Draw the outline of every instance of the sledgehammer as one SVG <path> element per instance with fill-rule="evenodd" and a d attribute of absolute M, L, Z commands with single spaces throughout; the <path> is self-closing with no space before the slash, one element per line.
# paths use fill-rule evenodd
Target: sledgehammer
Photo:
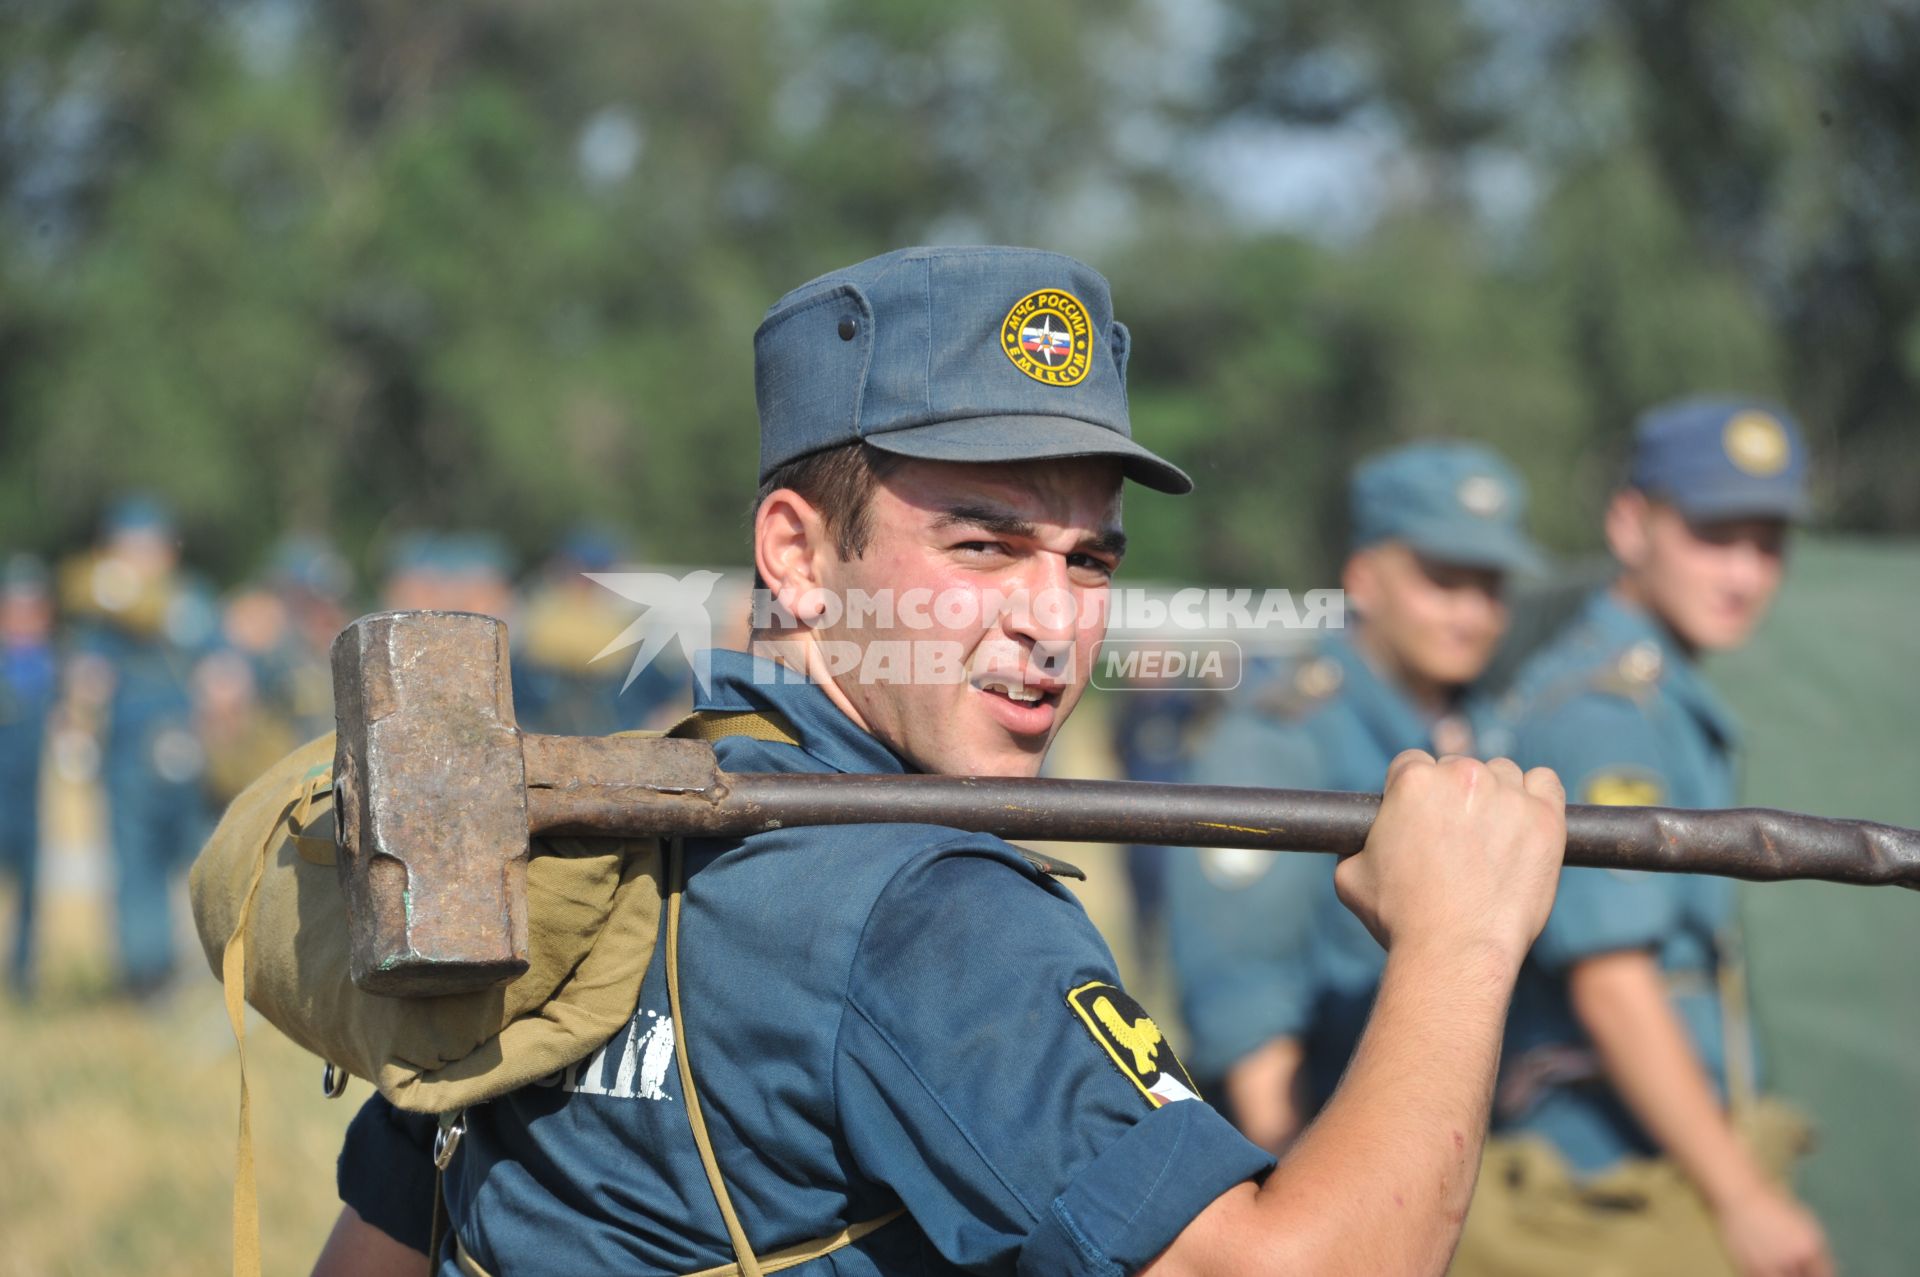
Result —
<path fill-rule="evenodd" d="M 527 968 L 526 858 L 535 835 L 736 838 L 783 827 L 887 822 L 941 825 L 1009 838 L 1348 853 L 1361 849 L 1381 800 L 1373 794 L 1107 781 L 817 774 L 731 774 L 719 769 L 711 744 L 679 738 L 541 736 L 517 729 L 511 701 L 506 626 L 495 618 L 466 613 L 412 610 L 363 616 L 341 633 L 331 649 L 338 729 L 334 778 L 336 834 L 351 931 L 352 979 L 368 992 L 416 997 L 467 992 L 508 980 Z M 1759 809 L 1717 811 L 1569 805 L 1568 865 L 1707 874 L 1756 880 L 1807 879 L 1920 888 L 1920 832 L 1892 826 Z"/>

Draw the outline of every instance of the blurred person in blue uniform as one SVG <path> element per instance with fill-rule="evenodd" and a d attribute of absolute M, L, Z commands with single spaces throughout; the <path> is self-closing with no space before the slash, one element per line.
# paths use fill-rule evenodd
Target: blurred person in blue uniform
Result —
<path fill-rule="evenodd" d="M 344 1212 L 317 1270 L 322 1274 L 727 1273 L 748 1249 L 802 1254 L 798 1274 L 1160 1274 L 1436 1269 L 1450 1250 L 1476 1157 L 1509 981 L 1548 906 L 1563 834 L 1549 774 L 1410 756 L 1400 759 L 1372 840 L 1344 871 L 1352 898 L 1394 947 L 1369 1043 L 1311 1137 L 1281 1170 L 1198 1098 L 1155 1021 L 1122 990 L 1111 955 L 1075 899 L 1029 856 L 995 838 L 918 825 L 777 829 L 741 840 L 689 842 L 679 973 L 685 1035 L 673 1033 L 660 945 L 631 1023 L 588 1062 L 468 1112 L 444 1174 L 450 1242 L 429 1261 L 427 1224 L 434 1176 L 422 1132 L 377 1097 L 356 1118 L 340 1162 Z M 795 622 L 755 635 L 760 656 L 717 651 L 697 704 L 709 715 L 755 715 L 768 731 L 723 735 L 720 762 L 739 770 L 1031 776 L 1085 688 L 1119 558 L 1122 478 L 1180 493 L 1190 481 L 1130 438 L 1123 381 L 1128 341 L 1101 277 L 1072 259 L 1028 249 L 904 249 L 811 282 L 774 304 L 755 339 L 763 451 L 752 545 L 759 579 Z M 901 593 L 890 622 L 831 607 L 856 591 Z M 682 1077 L 696 1077 L 713 1163 L 704 1167 Z M 912 591 L 960 605 L 913 612 Z M 1045 590 L 1073 608 L 1024 604 Z"/>
<path fill-rule="evenodd" d="M 171 886 L 206 836 L 210 817 L 200 787 L 206 758 L 193 724 L 191 682 L 194 666 L 215 640 L 219 615 L 210 589 L 181 569 L 176 528 L 169 510 L 149 496 L 129 496 L 108 511 L 99 548 L 62 568 L 62 600 L 75 628 L 74 651 L 88 671 L 75 685 L 98 690 L 102 745 L 101 779 L 107 803 L 120 983 L 125 991 L 140 999 L 164 990 L 175 970 Z"/>
<path fill-rule="evenodd" d="M 1342 572 L 1347 624 L 1318 641 L 1312 654 L 1238 690 L 1194 756 L 1187 776 L 1200 783 L 1378 791 L 1393 757 L 1405 749 L 1474 755 L 1476 730 L 1486 710 L 1468 691 L 1495 652 L 1508 620 L 1502 594 L 1509 574 L 1537 566 L 1538 555 L 1522 530 L 1526 491 L 1518 474 L 1494 450 L 1472 443 L 1425 442 L 1401 446 L 1357 466 L 1350 483 L 1351 550 Z M 1221 1095 L 1239 1128 L 1262 1147 L 1282 1151 L 1332 1093 L 1364 1029 L 1385 958 L 1380 946 L 1333 892 L 1334 860 L 1231 848 L 1179 852 L 1171 870 L 1169 931 L 1174 973 L 1198 1075 Z"/>
<path fill-rule="evenodd" d="M 1125 779 L 1152 782 L 1168 782 L 1182 780 L 1195 732 L 1203 721 L 1213 695 L 1201 690 L 1145 684 L 1127 687 L 1114 704 L 1111 733 L 1114 754 Z M 1168 848 L 1134 844 L 1126 849 L 1126 866 L 1132 906 L 1136 948 L 1143 961 L 1154 951 L 1164 927 Z"/>
<path fill-rule="evenodd" d="M 57 672 L 53 635 L 54 610 L 50 582 L 44 564 L 29 555 L 15 554 L 0 569 L 0 871 L 12 880 L 16 898 L 7 959 L 7 984 L 15 996 L 26 1000 L 33 992 L 40 832 L 40 780 L 48 719 L 57 697 Z"/>
<path fill-rule="evenodd" d="M 290 723 L 296 740 L 308 740 L 333 729 L 330 659 L 330 643 L 352 617 L 353 573 L 345 558 L 328 539 L 311 533 L 291 533 L 277 542 L 269 556 L 263 582 L 283 616 L 272 644 L 256 657 L 264 700 Z"/>
<path fill-rule="evenodd" d="M 1492 1145 L 1459 1261 L 1459 1273 L 1820 1274 L 1832 1271 L 1820 1225 L 1779 1181 L 1806 1137 L 1805 1124 L 1775 1101 L 1764 1101 L 1747 1014 L 1732 881 L 1708 877 L 1569 868 L 1551 918 L 1525 967 L 1512 1011 Z M 1644 414 L 1635 432 L 1629 478 L 1607 507 L 1604 530 L 1619 573 L 1522 671 L 1511 694 L 1519 760 L 1556 768 L 1575 802 L 1718 808 L 1736 803 L 1739 725 L 1699 668 L 1703 655 L 1742 646 L 1765 615 L 1783 577 L 1788 528 L 1807 513 L 1807 452 L 1798 426 L 1777 406 L 1717 397 L 1669 403 Z"/>
<path fill-rule="evenodd" d="M 559 734 L 590 735 L 670 723 L 688 704 L 687 670 L 678 652 L 665 652 L 629 677 L 629 661 L 606 649 L 633 622 L 632 608 L 620 596 L 588 575 L 613 572 L 619 567 L 619 544 L 609 532 L 587 524 L 571 530 L 522 595 L 514 637 L 513 679 L 518 721 L 530 730 Z"/>
<path fill-rule="evenodd" d="M 222 601 L 219 649 L 201 660 L 194 674 L 195 721 L 207 758 L 204 789 L 215 810 L 224 808 L 258 774 L 297 743 L 323 734 L 334 725 L 328 645 L 346 621 L 345 600 L 350 578 L 345 562 L 324 540 L 302 533 L 285 537 L 271 549 L 264 572 Z"/>
<path fill-rule="evenodd" d="M 386 571 L 381 590 L 383 607 L 397 609 L 431 609 L 475 612 L 511 622 L 515 616 L 510 554 L 499 537 L 482 531 L 409 531 L 395 538 L 386 556 Z"/>

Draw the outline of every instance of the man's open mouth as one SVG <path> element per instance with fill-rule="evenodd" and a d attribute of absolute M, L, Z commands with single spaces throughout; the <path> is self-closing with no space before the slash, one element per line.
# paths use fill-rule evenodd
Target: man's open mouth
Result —
<path fill-rule="evenodd" d="M 977 690 L 1000 696 L 1021 705 L 1057 704 L 1061 695 L 1059 687 L 1030 683 L 1010 675 L 988 674 L 975 677 L 972 681 Z"/>

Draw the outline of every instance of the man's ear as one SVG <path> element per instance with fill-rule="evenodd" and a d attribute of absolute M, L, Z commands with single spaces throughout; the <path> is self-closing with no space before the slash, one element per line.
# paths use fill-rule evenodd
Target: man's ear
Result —
<path fill-rule="evenodd" d="M 1378 596 L 1380 565 L 1371 546 L 1352 552 L 1342 567 L 1341 582 L 1347 606 L 1358 615 L 1364 617 Z"/>
<path fill-rule="evenodd" d="M 1626 488 L 1615 492 L 1608 504 L 1603 525 L 1609 548 L 1618 562 L 1630 572 L 1644 566 L 1649 556 L 1650 544 L 1649 524 L 1653 505 L 1644 493 L 1636 489 Z"/>
<path fill-rule="evenodd" d="M 824 585 L 825 557 L 835 552 L 821 512 L 799 492 L 784 488 L 767 495 L 756 511 L 753 540 L 756 568 L 768 591 L 790 615 L 804 623 L 814 620 L 822 611 L 820 592 Z"/>

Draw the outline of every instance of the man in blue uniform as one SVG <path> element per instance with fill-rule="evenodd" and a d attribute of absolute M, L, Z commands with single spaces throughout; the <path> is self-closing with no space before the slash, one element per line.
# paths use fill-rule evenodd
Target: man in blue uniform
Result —
<path fill-rule="evenodd" d="M 52 640 L 53 607 L 46 569 L 38 560 L 24 554 L 12 556 L 0 572 L 0 870 L 12 879 L 17 898 L 7 962 L 9 990 L 22 999 L 32 996 L 35 945 L 37 876 L 40 837 L 39 794 L 47 719 L 56 698 L 56 665 Z"/>
<path fill-rule="evenodd" d="M 522 593 L 517 611 L 512 675 L 518 721 L 527 729 L 556 734 L 595 735 L 654 725 L 668 726 L 685 711 L 687 674 L 678 652 L 650 661 L 629 680 L 629 662 L 605 651 L 633 619 L 626 600 L 588 575 L 614 572 L 620 563 L 619 543 L 610 533 L 589 524 L 572 529 Z"/>
<path fill-rule="evenodd" d="M 102 694 L 102 772 L 115 877 L 115 915 L 122 988 L 141 1000 L 162 992 L 173 975 L 176 956 L 172 920 L 171 886 L 208 833 L 208 812 L 200 789 L 205 755 L 194 727 L 191 682 L 194 666 L 215 640 L 218 617 L 211 593 L 180 570 L 177 530 L 170 513 L 153 498 L 132 495 L 117 502 L 107 516 L 101 548 L 67 565 L 62 585 L 68 612 L 77 624 L 75 644 L 84 672 L 75 682 Z"/>
<path fill-rule="evenodd" d="M 1777 1182 L 1798 1133 L 1780 1108 L 1759 1102 L 1735 933 L 1733 884 L 1725 879 L 1572 869 L 1516 992 L 1496 1123 L 1513 1137 L 1492 1150 L 1459 1264 L 1461 1273 L 1813 1274 L 1831 1271 L 1820 1226 Z M 1777 407 L 1738 399 L 1696 399 L 1655 408 L 1638 423 L 1628 483 L 1609 503 L 1604 529 L 1620 573 L 1527 667 L 1516 682 L 1517 757 L 1559 770 L 1574 801 L 1714 808 L 1735 804 L 1738 727 L 1697 666 L 1702 654 L 1740 646 L 1762 619 L 1782 578 L 1787 528 L 1806 513 L 1806 452 L 1798 427 Z"/>
<path fill-rule="evenodd" d="M 1551 774 L 1412 754 L 1399 759 L 1373 839 L 1342 871 L 1346 895 L 1393 947 L 1373 1028 L 1340 1095 L 1282 1169 L 1199 1100 L 1155 1023 L 1120 987 L 1111 956 L 1072 895 L 1005 842 L 946 829 L 904 825 L 772 831 L 740 841 L 691 843 L 678 968 L 688 1055 L 716 1166 L 703 1168 L 678 1072 L 663 970 L 650 975 L 630 1024 L 586 1064 L 471 1111 L 444 1181 L 451 1240 L 437 1273 L 706 1273 L 761 1270 L 744 1251 L 821 1253 L 795 1270 L 818 1273 L 1209 1274 L 1358 1265 L 1369 1271 L 1432 1270 L 1445 1261 L 1470 1190 L 1508 985 L 1549 904 L 1564 833 Z M 752 711 L 778 726 L 778 740 L 731 735 L 718 744 L 722 766 L 750 770 L 1030 776 L 1086 686 L 1109 581 L 1122 556 L 1121 477 L 1177 493 L 1189 480 L 1130 438 L 1123 379 L 1128 342 L 1101 277 L 1073 259 L 1025 249 L 916 249 L 889 254 L 811 282 L 775 304 L 755 339 L 763 454 L 752 550 L 760 580 L 794 625 L 758 637 L 778 659 L 717 652 L 697 706 L 714 715 Z M 431 1169 L 408 1124 L 377 1098 L 355 1120 L 342 1159 L 343 1214 L 320 1272 L 425 1273 Z M 726 1186 L 739 1226 L 728 1225 L 710 1175 Z"/>
<path fill-rule="evenodd" d="M 1239 692 L 1189 764 L 1191 780 L 1369 792 L 1379 789 L 1391 759 L 1406 748 L 1472 755 L 1478 709 L 1465 689 L 1484 670 L 1507 624 L 1502 592 L 1507 574 L 1538 562 L 1522 527 L 1525 493 L 1521 479 L 1499 455 L 1480 444 L 1431 442 L 1408 445 L 1366 461 L 1355 470 L 1350 486 L 1351 551 L 1342 573 L 1347 608 L 1346 627 L 1325 637 L 1310 656 Z M 1360 1037 L 1385 959 L 1379 945 L 1335 895 L 1332 860 L 1315 856 L 1279 857 L 1256 851 L 1208 849 L 1180 853 L 1172 871 L 1170 929 L 1174 971 L 1198 1076 L 1222 1097 L 1243 1134 L 1274 1152 L 1282 1150 L 1332 1092 Z"/>

